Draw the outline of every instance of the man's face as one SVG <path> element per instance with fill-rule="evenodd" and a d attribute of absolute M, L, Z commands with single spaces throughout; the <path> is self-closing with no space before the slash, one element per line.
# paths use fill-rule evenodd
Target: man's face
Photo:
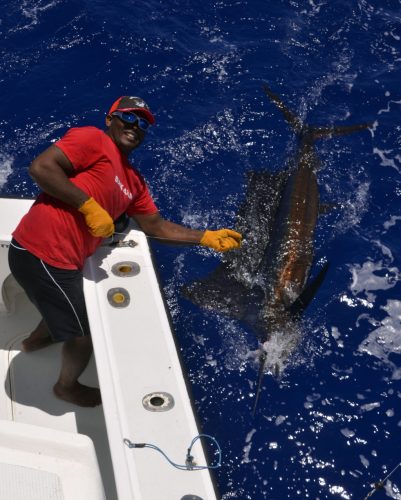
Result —
<path fill-rule="evenodd" d="M 126 123 L 117 116 L 108 115 L 106 118 L 106 124 L 108 128 L 107 133 L 123 154 L 127 156 L 142 143 L 146 135 L 145 131 L 139 128 L 138 124 L 134 124 Z"/>

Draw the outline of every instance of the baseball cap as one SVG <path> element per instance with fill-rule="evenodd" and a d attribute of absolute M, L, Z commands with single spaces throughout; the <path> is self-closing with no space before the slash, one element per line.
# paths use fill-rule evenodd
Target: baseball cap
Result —
<path fill-rule="evenodd" d="M 149 121 L 149 123 L 153 125 L 155 122 L 155 118 L 151 112 L 149 107 L 144 100 L 139 97 L 131 96 L 121 96 L 113 103 L 108 113 L 111 114 L 115 111 L 123 111 L 127 112 L 132 111 L 143 117 Z"/>

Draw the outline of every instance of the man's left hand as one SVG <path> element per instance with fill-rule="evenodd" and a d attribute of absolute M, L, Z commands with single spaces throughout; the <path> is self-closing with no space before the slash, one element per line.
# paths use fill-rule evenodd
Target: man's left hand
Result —
<path fill-rule="evenodd" d="M 203 235 L 200 241 L 200 245 L 208 247 L 213 249 L 219 252 L 225 252 L 233 249 L 240 248 L 242 240 L 242 235 L 234 230 L 228 229 L 221 229 L 214 231 L 206 230 Z"/>

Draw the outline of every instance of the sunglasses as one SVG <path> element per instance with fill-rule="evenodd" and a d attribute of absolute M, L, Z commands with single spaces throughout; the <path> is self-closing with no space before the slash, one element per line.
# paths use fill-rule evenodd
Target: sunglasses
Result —
<path fill-rule="evenodd" d="M 122 120 L 125 123 L 132 125 L 137 125 L 141 130 L 145 131 L 149 128 L 150 124 L 147 120 L 143 118 L 136 115 L 135 113 L 131 112 L 114 111 L 111 116 L 116 116 Z"/>

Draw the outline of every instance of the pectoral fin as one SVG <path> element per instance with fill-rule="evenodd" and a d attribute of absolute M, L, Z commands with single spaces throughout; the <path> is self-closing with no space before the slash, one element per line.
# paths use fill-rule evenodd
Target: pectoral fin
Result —
<path fill-rule="evenodd" d="M 221 264 L 214 271 L 204 278 L 190 285 L 184 286 L 182 290 L 185 297 L 193 303 L 204 309 L 211 310 L 227 315 L 236 319 L 242 319 L 246 307 L 248 291 L 245 286 L 240 283 L 227 272 L 227 265 Z"/>

